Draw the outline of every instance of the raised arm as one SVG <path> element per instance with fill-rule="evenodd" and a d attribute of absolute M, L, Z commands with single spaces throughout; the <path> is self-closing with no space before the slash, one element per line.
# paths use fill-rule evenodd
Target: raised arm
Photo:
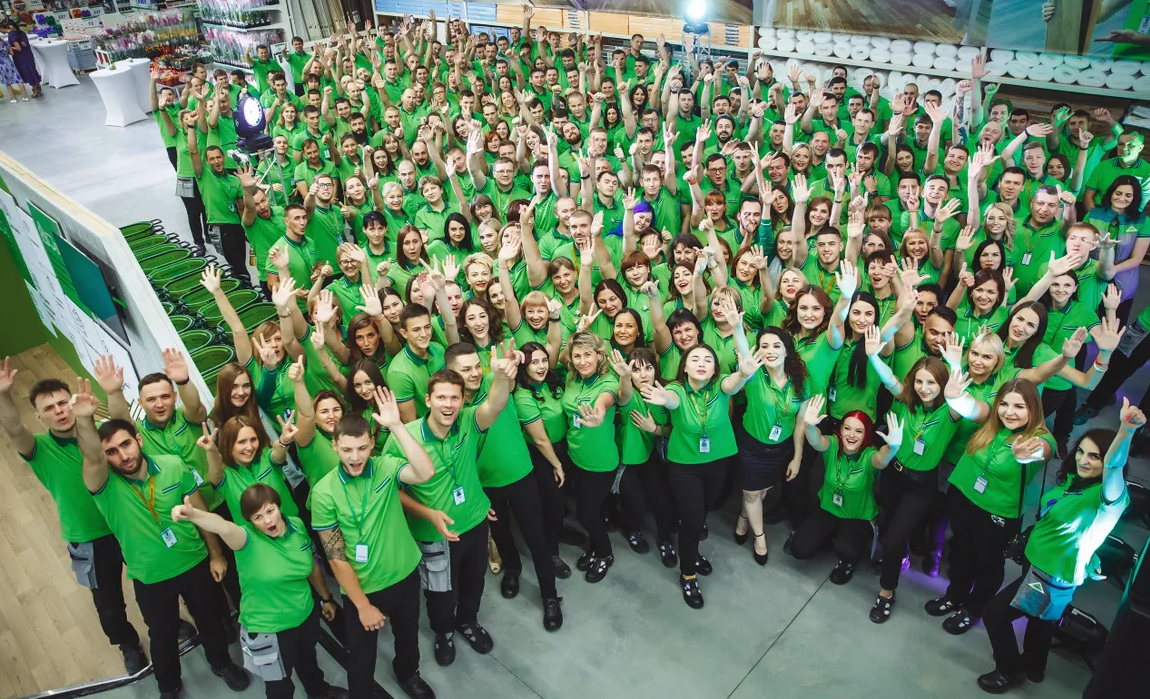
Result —
<path fill-rule="evenodd" d="M 1146 424 L 1146 417 L 1138 407 L 1131 406 L 1128 398 L 1123 397 L 1123 405 L 1121 409 L 1117 434 L 1105 456 L 1102 491 L 1104 502 L 1110 504 L 1120 501 L 1126 493 L 1126 481 L 1122 471 L 1127 461 L 1130 445 L 1134 434 Z"/>
<path fill-rule="evenodd" d="M 203 423 L 207 418 L 207 411 L 200 398 L 199 391 L 189 382 L 189 369 L 186 359 L 180 350 L 173 348 L 163 349 L 163 357 L 165 364 L 164 371 L 168 378 L 175 384 L 180 400 L 183 405 L 185 419 L 191 423 Z"/>
<path fill-rule="evenodd" d="M 35 440 L 33 435 L 24 425 L 20 415 L 20 411 L 12 397 L 12 390 L 17 372 L 11 365 L 11 357 L 5 357 L 0 365 L 0 424 L 18 453 L 26 458 L 33 456 L 35 448 Z"/>
<path fill-rule="evenodd" d="M 174 507 L 171 512 L 172 522 L 189 521 L 200 530 L 216 535 L 226 545 L 233 550 L 243 549 L 247 542 L 247 533 L 244 529 L 214 513 L 197 508 L 193 503 L 193 498 L 187 495 L 181 505 Z"/>
<path fill-rule="evenodd" d="M 480 431 L 486 431 L 497 419 L 506 406 L 515 380 L 522 354 L 514 349 L 514 342 L 509 342 L 501 351 L 504 357 L 497 357 L 496 347 L 491 349 L 490 367 L 493 377 L 488 397 L 475 411 L 475 422 Z"/>
<path fill-rule="evenodd" d="M 94 414 L 100 405 L 91 389 L 90 380 L 78 379 L 77 393 L 72 398 L 77 443 L 82 455 L 82 478 L 89 492 L 95 493 L 103 489 L 109 477 L 109 466 L 94 421 Z"/>

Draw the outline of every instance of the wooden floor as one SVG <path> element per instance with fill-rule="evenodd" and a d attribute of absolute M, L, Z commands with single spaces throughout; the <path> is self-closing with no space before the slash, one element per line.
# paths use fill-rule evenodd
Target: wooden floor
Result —
<path fill-rule="evenodd" d="M 880 2 L 860 2 L 856 0 L 777 0 L 772 26 L 822 31 L 841 32 L 908 38 L 955 44 L 962 40 L 964 32 L 951 25 L 955 12 L 940 0 L 884 0 Z"/>
<path fill-rule="evenodd" d="M 124 674 L 121 656 L 102 634 L 89 592 L 77 584 L 60 536 L 55 504 L 0 429 L 0 665 L 0 698 L 17 697 Z M 13 397 L 24 412 L 24 422 L 29 429 L 39 432 L 45 430 L 26 400 L 30 387 L 41 378 L 58 377 L 74 382 L 75 371 L 69 368 L 48 345 L 26 351 L 13 361 L 19 372 Z M 134 601 L 130 584 L 125 582 L 129 618 L 144 637 L 147 632 Z"/>

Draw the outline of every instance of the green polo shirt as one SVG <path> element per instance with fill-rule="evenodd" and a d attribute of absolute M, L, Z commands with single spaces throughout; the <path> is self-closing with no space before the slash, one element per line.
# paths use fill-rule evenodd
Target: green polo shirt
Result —
<path fill-rule="evenodd" d="M 305 159 L 296 165 L 293 174 L 294 180 L 304 182 L 306 188 L 310 188 L 314 180 L 318 175 L 323 174 L 327 175 L 334 180 L 338 180 L 338 174 L 335 167 L 330 161 L 322 160 L 320 167 L 312 167 Z"/>
<path fill-rule="evenodd" d="M 459 205 L 454 202 L 442 202 L 442 211 L 437 211 L 431 208 L 430 204 L 424 202 L 415 215 L 414 220 L 415 226 L 425 233 L 428 242 L 436 241 L 444 238 L 444 229 L 447 217 L 454 213 L 460 213 Z"/>
<path fill-rule="evenodd" d="M 928 471 L 937 467 L 961 419 L 954 419 L 945 401 L 932 410 L 922 405 L 917 406 L 913 414 L 904 403 L 896 399 L 891 408 L 904 424 L 903 433 L 903 441 L 897 455 L 897 460 L 907 469 L 919 471 Z"/>
<path fill-rule="evenodd" d="M 353 281 L 342 275 L 326 287 L 333 295 L 341 307 L 344 329 L 353 316 L 360 312 L 355 307 L 363 305 L 363 282 L 360 278 Z"/>
<path fill-rule="evenodd" d="M 479 479 L 484 488 L 502 487 L 518 481 L 532 472 L 532 463 L 522 431 L 516 403 L 509 400 L 507 405 L 501 410 L 496 420 L 481 437 L 477 463 Z M 466 403 L 467 407 L 478 408 L 488 400 L 494 376 L 488 372 L 483 378 L 481 386 L 474 396 Z"/>
<path fill-rule="evenodd" d="M 270 486 L 279 494 L 281 501 L 280 509 L 286 515 L 294 517 L 299 516 L 299 510 L 292 498 L 290 488 L 283 474 L 284 463 L 275 463 L 272 458 L 272 449 L 269 447 L 264 449 L 260 459 L 247 466 L 236 464 L 232 466 L 225 466 L 222 480 L 216 485 L 216 489 L 221 492 L 233 516 L 238 516 L 241 511 L 240 500 L 243 493 L 246 489 L 258 483 Z"/>
<path fill-rule="evenodd" d="M 572 371 L 568 377 L 562 400 L 562 405 L 568 421 L 567 437 L 569 456 L 576 466 L 584 470 L 594 472 L 608 472 L 616 470 L 620 462 L 615 436 L 615 422 L 616 406 L 614 402 L 607 410 L 602 424 L 592 428 L 583 423 L 578 407 L 583 404 L 594 405 L 602 393 L 609 393 L 618 399 L 618 380 L 611 372 L 606 375 L 594 375 L 587 379 L 581 379 Z"/>
<path fill-rule="evenodd" d="M 1009 519 L 1020 518 L 1021 489 L 1043 468 L 1043 462 L 1038 461 L 1021 465 L 1014 456 L 1011 448 L 1016 436 L 1011 430 L 1004 428 L 999 430 L 989 445 L 973 453 L 965 449 L 949 479 L 950 483 L 956 487 L 973 503 L 990 514 Z M 1052 454 L 1055 448 L 1054 437 L 1044 429 L 1038 436 L 1050 445 Z"/>
<path fill-rule="evenodd" d="M 828 403 L 827 412 L 832 418 L 841 420 L 848 412 L 860 410 L 873 418 L 877 416 L 877 398 L 881 382 L 876 371 L 866 356 L 861 341 L 847 341 L 838 355 L 827 391 Z M 865 368 L 864 381 L 856 383 L 851 371 L 851 361 L 857 351 L 864 355 L 861 359 Z"/>
<path fill-rule="evenodd" d="M 484 492 L 477 467 L 477 458 L 485 432 L 479 429 L 475 421 L 475 409 L 469 407 L 460 411 L 446 438 L 441 439 L 431 430 L 426 417 L 407 423 L 404 427 L 423 447 L 435 465 L 435 475 L 427 482 L 417 485 L 406 486 L 407 492 L 417 501 L 427 507 L 444 512 L 455 522 L 449 528 L 460 535 L 483 523 L 491 504 Z M 416 540 L 427 542 L 439 541 L 443 539 L 431 522 L 412 516 L 407 517 L 411 534 Z M 386 455 L 402 456 L 402 445 L 393 437 L 388 440 L 384 450 Z"/>
<path fill-rule="evenodd" d="M 841 348 L 835 349 L 831 347 L 827 333 L 823 332 L 815 336 L 795 338 L 796 350 L 802 358 L 808 370 L 808 378 L 807 395 L 813 395 L 826 392 Z"/>
<path fill-rule="evenodd" d="M 550 444 L 560 444 L 565 440 L 569 423 L 561 402 L 562 390 L 558 397 L 546 384 L 529 384 L 525 386 L 521 385 L 514 391 L 513 398 L 520 423 L 524 426 L 542 420 Z M 526 439 L 533 443 L 529 435 L 525 434 Z"/>
<path fill-rule="evenodd" d="M 673 428 L 668 444 L 668 460 L 678 464 L 695 464 L 710 463 L 737 453 L 733 427 L 729 413 L 730 397 L 721 391 L 720 380 L 716 378 L 700 392 L 676 382 L 667 385 L 666 390 L 675 394 L 680 399 L 679 409 L 670 412 L 670 421 Z M 708 451 L 702 451 L 705 445 Z"/>
<path fill-rule="evenodd" d="M 308 577 L 312 572 L 314 564 L 311 540 L 302 521 L 295 515 L 284 515 L 285 532 L 273 539 L 248 522 L 241 525 L 248 536 L 244 546 L 234 552 L 243 600 L 239 621 L 247 631 L 253 633 L 276 633 L 300 626 L 311 614 L 315 605 Z"/>
<path fill-rule="evenodd" d="M 344 221 L 340 210 L 337 206 L 323 207 L 317 204 L 309 217 L 306 230 L 306 237 L 314 243 L 318 258 L 331 266 L 334 271 L 339 269 L 336 251 L 339 245 L 345 241 L 344 234 Z"/>
<path fill-rule="evenodd" d="M 622 465 L 642 465 L 648 461 L 654 448 L 656 436 L 640 429 L 632 423 L 632 413 L 650 416 L 657 425 L 667 425 L 668 418 L 665 407 L 648 405 L 636 388 L 627 404 L 620 407 L 619 443 Z"/>
<path fill-rule="evenodd" d="M 50 433 L 35 434 L 31 457 L 24 457 L 36 477 L 54 499 L 60 523 L 62 541 L 78 543 L 89 542 L 112 533 L 109 526 L 83 481 L 82 472 L 82 455 L 74 438 L 62 438 Z"/>
<path fill-rule="evenodd" d="M 980 316 L 976 315 L 973 307 L 964 300 L 959 310 L 955 330 L 957 337 L 964 339 L 968 344 L 978 335 L 981 328 L 985 326 L 991 332 L 996 332 L 1007 319 L 1009 315 L 1009 308 L 1006 304 L 1000 305 L 987 314 Z"/>
<path fill-rule="evenodd" d="M 913 339 L 907 346 L 896 348 L 888 362 L 896 378 L 903 382 L 913 381 L 913 378 L 908 378 L 911 369 L 918 360 L 929 355 L 925 346 L 921 328 L 917 328 Z"/>
<path fill-rule="evenodd" d="M 962 419 L 947 448 L 943 460 L 952 465 L 957 464 L 963 457 L 967 443 L 981 425 L 970 420 Z M 974 398 L 992 406 L 997 395 L 999 387 L 1004 380 L 1002 371 L 989 376 L 981 383 L 972 382 L 966 389 Z M 965 366 L 963 370 L 970 371 Z"/>
<path fill-rule="evenodd" d="M 407 526 L 399 497 L 399 472 L 410 464 L 403 454 L 388 454 L 372 457 L 358 477 L 352 477 L 341 467 L 331 472 L 316 485 L 311 496 L 313 529 L 318 532 L 339 528 L 344 540 L 346 557 L 365 594 L 377 592 L 403 580 L 417 568 L 422 556 Z M 357 560 L 357 548 L 361 545 L 366 546 L 366 561 Z"/>
<path fill-rule="evenodd" d="M 283 208 L 273 205 L 270 209 L 270 214 L 268 218 L 264 218 L 257 215 L 251 226 L 245 225 L 244 230 L 248 241 L 251 245 L 260 281 L 266 281 L 268 255 L 272 247 L 286 232 Z"/>
<path fill-rule="evenodd" d="M 407 345 L 395 356 L 388 367 L 387 382 L 397 401 L 398 402 L 414 401 L 418 417 L 426 415 L 428 409 L 425 400 L 430 375 L 444 366 L 444 347 L 434 341 L 429 344 L 427 360 L 414 354 Z"/>
<path fill-rule="evenodd" d="M 764 369 L 755 371 L 744 387 L 747 400 L 747 408 L 743 418 L 743 425 L 750 436 L 764 444 L 774 445 L 793 438 L 795 421 L 803 402 L 795 387 L 789 380 L 780 388 Z"/>
<path fill-rule="evenodd" d="M 309 486 L 313 487 L 313 495 L 316 484 L 331 472 L 339 467 L 340 461 L 332 445 L 331 435 L 317 426 L 312 440 L 305 446 L 298 446 L 299 462 Z"/>
<path fill-rule="evenodd" d="M 204 204 L 208 224 L 215 225 L 228 225 L 241 223 L 236 202 L 236 198 L 242 198 L 243 194 L 238 177 L 226 172 L 221 175 L 216 174 L 210 167 L 205 166 L 198 180 L 199 185 Z"/>
<path fill-rule="evenodd" d="M 286 233 L 273 244 L 269 251 L 283 249 L 287 251 L 289 260 L 288 270 L 296 284 L 296 289 L 310 289 L 312 284 L 311 273 L 319 259 L 314 241 L 306 236 L 300 241 L 294 241 Z M 265 257 L 264 261 L 256 260 L 264 266 L 265 272 L 278 274 L 278 269 Z"/>
<path fill-rule="evenodd" d="M 1115 503 L 1106 503 L 1100 482 L 1080 490 L 1070 490 L 1077 478 L 1072 478 L 1043 495 L 1041 506 L 1044 515 L 1036 524 L 1027 543 L 1024 554 L 1033 566 L 1065 582 L 1080 585 L 1086 580 L 1086 568 L 1092 555 L 1083 555 L 1098 549 L 1130 503 L 1128 491 Z"/>
<path fill-rule="evenodd" d="M 1102 302 L 1102 296 L 1109 281 L 1103 275 L 1097 260 L 1088 258 L 1085 263 L 1073 271 L 1078 284 L 1076 300 L 1090 309 L 1098 309 Z M 1044 276 L 1048 268 L 1049 258 L 1040 266 L 1039 277 Z"/>
<path fill-rule="evenodd" d="M 185 464 L 196 472 L 199 490 L 210 510 L 214 510 L 223 500 L 223 496 L 206 481 L 208 473 L 206 455 L 195 443 L 203 433 L 200 425 L 191 424 L 186 419 L 183 408 L 176 408 L 172 416 L 164 426 L 157 426 L 145 419 L 136 421 L 137 429 L 143 440 L 143 450 L 152 456 L 167 455 L 178 457 Z"/>
<path fill-rule="evenodd" d="M 872 458 L 878 452 L 875 447 L 867 447 L 852 456 L 840 453 L 840 443 L 838 435 L 829 435 L 829 447 L 823 453 L 825 479 L 817 494 L 822 510 L 842 519 L 873 520 L 877 514 L 877 506 L 874 496 L 874 484 L 876 471 L 872 464 Z M 835 504 L 837 494 L 842 504 Z"/>
<path fill-rule="evenodd" d="M 1060 309 L 1050 306 L 1048 310 L 1047 328 L 1042 342 L 1051 348 L 1060 347 L 1081 327 L 1090 330 L 1099 325 L 1101 321 L 1097 314 L 1098 303 L 1071 299 L 1067 305 Z M 1054 375 L 1043 386 L 1058 391 L 1071 389 L 1075 386 L 1061 376 Z M 1081 299 L 1081 286 L 1078 292 Z M 1090 264 L 1097 264 L 1092 259 Z"/>
<path fill-rule="evenodd" d="M 1100 198 L 1101 194 L 1105 193 L 1116 178 L 1121 175 L 1132 175 L 1141 183 L 1143 205 L 1150 199 L 1150 162 L 1140 158 L 1130 166 L 1122 166 L 1120 158 L 1116 157 L 1099 162 L 1091 173 L 1089 179 L 1086 183 L 1086 190 L 1096 192 L 1096 199 Z"/>
<path fill-rule="evenodd" d="M 1016 365 L 1018 353 L 1022 346 L 1012 347 L 1008 345 L 1004 346 L 1005 364 L 1002 373 L 1006 376 L 1005 380 L 1016 378 L 1019 372 L 1027 368 L 1033 368 L 1058 357 L 1059 353 L 1044 342 L 1040 342 L 1037 346 L 1032 356 L 1032 362 L 1030 367 L 1021 367 Z M 1048 382 L 1037 385 L 1040 393 Z"/>
<path fill-rule="evenodd" d="M 197 490 L 199 480 L 179 457 L 165 455 L 141 456 L 147 460 L 147 479 L 134 481 L 110 470 L 106 481 L 92 496 L 122 548 L 128 578 L 146 584 L 154 584 L 176 577 L 202 562 L 208 555 L 207 549 L 196 527 L 190 521 L 172 522 L 171 510 Z M 165 541 L 165 532 L 171 532 L 167 536 L 170 546 Z"/>
<path fill-rule="evenodd" d="M 1007 251 L 1008 260 L 1007 264 L 1013 269 L 1017 292 L 1021 295 L 1027 294 L 1041 276 L 1042 267 L 1049 261 L 1051 251 L 1058 256 L 1063 255 L 1065 250 L 1061 218 L 1057 216 L 1048 224 L 1037 229 L 1031 225 L 1029 213 L 1021 213 L 1016 218 L 1017 226 L 1013 241 L 1013 250 Z"/>

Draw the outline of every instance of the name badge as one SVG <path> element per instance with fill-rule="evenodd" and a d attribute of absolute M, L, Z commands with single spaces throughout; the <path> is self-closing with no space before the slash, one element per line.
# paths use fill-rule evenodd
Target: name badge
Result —
<path fill-rule="evenodd" d="M 577 413 L 572 415 L 572 419 L 573 429 L 581 429 L 582 423 L 580 415 Z"/>
<path fill-rule="evenodd" d="M 769 434 L 769 438 L 771 441 L 775 441 L 779 440 L 782 434 L 782 430 L 781 426 L 776 424 L 772 428 Z"/>
<path fill-rule="evenodd" d="M 161 538 L 167 547 L 170 548 L 174 546 L 177 542 L 176 536 L 170 527 L 165 527 L 160 533 Z"/>
<path fill-rule="evenodd" d="M 988 483 L 987 477 L 979 475 L 976 479 L 974 483 L 974 488 L 975 492 L 980 493 L 984 493 Z"/>
<path fill-rule="evenodd" d="M 832 496 L 832 501 L 834 505 L 839 507 L 843 506 L 844 500 L 843 496 L 841 492 L 834 492 Z"/>
<path fill-rule="evenodd" d="M 915 440 L 913 447 L 913 453 L 920 456 L 924 454 L 926 446 L 924 439 L 920 437 Z"/>
<path fill-rule="evenodd" d="M 1032 256 L 1030 252 L 1025 252 L 1021 260 L 1021 264 L 1026 265 L 1030 264 L 1031 258 Z"/>
<path fill-rule="evenodd" d="M 355 562 L 360 563 L 366 563 L 368 560 L 368 545 L 364 543 L 360 543 L 355 546 L 354 555 Z"/>
<path fill-rule="evenodd" d="M 828 399 L 832 402 L 837 401 L 837 391 L 835 387 L 829 387 L 828 390 Z"/>
<path fill-rule="evenodd" d="M 205 483 L 200 473 L 195 468 L 191 468 L 191 473 L 195 482 L 198 487 L 202 487 Z"/>
<path fill-rule="evenodd" d="M 463 486 L 459 486 L 453 489 L 453 493 L 454 505 L 462 505 L 465 501 L 465 496 Z"/>
<path fill-rule="evenodd" d="M 704 454 L 709 453 L 710 449 L 710 441 L 708 437 L 700 437 L 699 442 L 699 451 Z"/>

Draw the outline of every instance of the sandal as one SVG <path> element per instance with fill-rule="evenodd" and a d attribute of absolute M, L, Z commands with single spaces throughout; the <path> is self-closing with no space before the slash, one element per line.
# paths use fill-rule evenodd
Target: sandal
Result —
<path fill-rule="evenodd" d="M 884 623 L 889 620 L 891 613 L 891 609 L 895 601 L 894 594 L 889 598 L 879 595 L 871 609 L 869 617 L 872 622 L 878 624 Z"/>
<path fill-rule="evenodd" d="M 761 566 L 765 566 L 768 561 L 769 555 L 769 551 L 760 555 L 753 547 L 753 556 L 756 563 Z M 763 533 L 755 534 L 756 542 L 761 536 L 766 546 L 765 532 Z"/>
<path fill-rule="evenodd" d="M 958 609 L 958 605 L 946 597 L 942 596 L 928 601 L 924 606 L 924 609 L 928 615 L 935 617 L 940 617 L 947 616 L 953 613 Z"/>
<path fill-rule="evenodd" d="M 944 630 L 953 635 L 962 635 L 972 628 L 978 620 L 978 618 L 973 617 L 965 610 L 959 610 L 945 620 L 942 625 Z"/>
<path fill-rule="evenodd" d="M 489 567 L 492 573 L 498 575 L 502 570 L 502 559 L 494 542 L 489 533 L 488 550 Z"/>

